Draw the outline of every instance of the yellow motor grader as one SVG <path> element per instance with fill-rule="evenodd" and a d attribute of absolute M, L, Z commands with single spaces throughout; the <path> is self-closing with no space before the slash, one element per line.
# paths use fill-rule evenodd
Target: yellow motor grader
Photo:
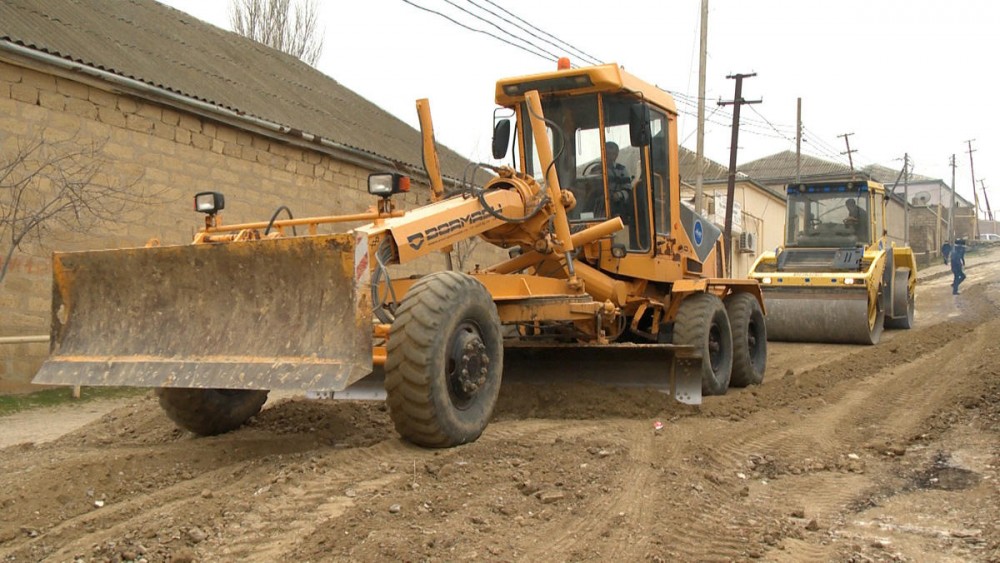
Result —
<path fill-rule="evenodd" d="M 887 241 L 886 221 L 888 195 L 882 184 L 868 180 L 833 178 L 787 186 L 787 214 L 784 245 L 775 252 L 763 252 L 750 270 L 750 277 L 761 282 L 768 311 L 767 338 L 777 341 L 877 344 L 885 327 L 909 329 L 913 325 L 917 271 L 915 258 L 911 248 Z"/>
<path fill-rule="evenodd" d="M 759 282 L 748 279 L 721 279 L 724 258 L 719 230 L 680 202 L 676 109 L 670 95 L 611 64 L 506 79 L 497 82 L 496 101 L 510 113 L 494 120 L 494 157 L 518 165 L 490 166 L 490 181 L 445 197 L 426 100 L 417 101 L 432 202 L 410 211 L 397 210 L 391 196 L 409 188 L 409 178 L 395 173 L 371 174 L 368 188 L 378 204 L 372 212 L 355 215 L 224 225 L 219 215 L 225 199 L 213 191 L 196 195 L 196 209 L 206 212 L 206 223 L 192 244 L 55 254 L 51 356 L 34 379 L 36 383 L 156 387 L 163 409 L 179 426 L 205 436 L 235 429 L 260 410 L 270 389 L 345 390 L 377 369 L 383 371 L 390 415 L 401 436 L 424 447 L 448 447 L 477 439 L 491 416 L 503 375 L 517 360 L 540 381 L 584 363 L 602 382 L 628 384 L 645 369 L 680 402 L 699 403 L 702 395 L 761 382 L 766 367 L 766 336 Z M 388 266 L 410 262 L 476 236 L 510 251 L 510 259 L 466 274 L 448 269 L 415 278 L 390 279 Z M 347 233 L 321 234 L 320 229 L 359 219 L 370 223 Z M 629 152 L 628 166 L 607 161 L 613 145 Z M 308 235 L 289 234 L 292 226 L 308 227 Z"/>

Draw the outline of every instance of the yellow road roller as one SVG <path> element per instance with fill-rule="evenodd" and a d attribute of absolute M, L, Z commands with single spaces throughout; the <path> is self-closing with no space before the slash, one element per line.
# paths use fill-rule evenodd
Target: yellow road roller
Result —
<path fill-rule="evenodd" d="M 877 344 L 885 327 L 908 329 L 913 325 L 917 270 L 913 251 L 907 246 L 897 245 L 887 240 L 886 209 L 889 197 L 883 184 L 869 180 L 850 178 L 791 184 L 786 187 L 787 205 L 784 244 L 777 251 L 761 253 L 748 274 L 760 282 L 767 312 L 766 326 L 768 339 L 774 341 Z"/>

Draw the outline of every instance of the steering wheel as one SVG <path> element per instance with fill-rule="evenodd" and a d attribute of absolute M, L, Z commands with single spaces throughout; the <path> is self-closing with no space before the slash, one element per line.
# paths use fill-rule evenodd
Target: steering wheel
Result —
<path fill-rule="evenodd" d="M 597 176 L 601 175 L 601 171 L 602 167 L 601 162 L 592 162 L 585 167 L 582 173 L 582 176 Z"/>

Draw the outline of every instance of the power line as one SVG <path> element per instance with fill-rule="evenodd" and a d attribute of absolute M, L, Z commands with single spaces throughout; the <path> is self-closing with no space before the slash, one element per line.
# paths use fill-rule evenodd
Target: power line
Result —
<path fill-rule="evenodd" d="M 770 128 L 776 131 L 778 135 L 773 135 L 769 132 L 765 132 L 767 129 L 762 122 L 741 118 L 741 126 L 745 127 L 749 131 L 764 137 L 788 139 L 787 135 L 776 129 L 774 125 L 769 122 Z M 716 125 L 729 127 L 732 116 L 732 112 L 723 111 L 719 112 L 720 118 L 724 118 L 726 121 L 711 121 L 706 118 L 707 121 Z M 690 116 L 696 116 L 690 110 L 686 110 L 682 107 L 677 108 L 678 113 Z M 677 101 L 684 105 L 693 107 L 695 103 L 679 98 L 675 97 L 675 101 Z M 716 110 L 720 109 L 717 106 Z"/>
<path fill-rule="evenodd" d="M 781 129 L 791 129 L 792 127 L 774 123 L 752 105 L 749 108 L 763 121 L 741 118 L 741 128 L 749 134 L 760 137 L 783 140 L 794 143 L 790 132 Z M 805 152 L 809 156 L 830 160 L 839 164 L 849 165 L 839 150 L 824 140 L 823 136 L 810 129 L 803 127 L 803 132 L 808 134 L 809 139 L 804 140 L 809 146 Z M 697 98 L 680 92 L 669 91 L 681 105 L 693 107 Z M 715 121 L 706 117 L 707 122 L 715 125 L 728 127 L 730 125 L 717 120 L 724 118 L 732 119 L 731 112 L 719 111 Z M 856 150 L 853 151 L 862 156 L 862 160 L 872 165 L 877 162 Z M 678 106 L 678 112 L 684 115 L 694 117 L 695 113 Z M 764 123 L 767 127 L 767 132 L 759 127 Z"/>
<path fill-rule="evenodd" d="M 683 144 L 685 142 L 689 139 L 691 135 L 695 134 L 697 131 L 697 127 L 696 129 L 687 134 L 684 139 L 679 142 L 679 144 Z M 716 106 L 709 115 L 705 117 L 706 122 L 710 122 L 709 118 L 717 112 L 721 108 Z M 685 115 L 691 115 L 690 113 Z"/>
<path fill-rule="evenodd" d="M 458 5 L 451 0 L 444 0 L 446 3 L 463 12 L 495 28 L 501 32 L 517 40 L 521 41 L 542 52 L 550 56 L 555 60 L 559 60 L 559 55 L 551 52 L 512 33 L 495 23 Z M 469 3 L 479 7 L 479 6 L 469 0 Z"/>
<path fill-rule="evenodd" d="M 486 35 L 498 40 L 502 42 L 549 61 L 556 60 L 537 52 L 531 50 L 524 46 L 513 43 L 501 37 L 487 31 L 474 28 L 458 21 L 447 15 L 435 10 L 421 6 L 409 0 L 401 0 L 405 3 L 419 9 L 439 16 L 467 30 Z"/>
<path fill-rule="evenodd" d="M 680 92 L 665 90 L 673 96 L 677 101 L 696 108 L 698 100 L 698 96 L 693 96 Z M 762 128 L 766 126 L 771 128 L 781 133 L 774 124 L 765 118 L 760 113 L 755 111 L 763 120 L 763 122 L 752 119 L 741 119 L 742 123 L 747 124 L 756 125 Z M 785 133 L 787 135 L 794 130 L 794 126 L 788 125 L 779 125 L 789 131 Z M 722 115 L 731 120 L 731 112 L 724 111 Z"/>
<path fill-rule="evenodd" d="M 513 39 L 513 41 L 489 31 L 468 25 L 442 12 L 422 6 L 411 0 L 401 0 L 405 3 L 418 9 L 438 16 L 467 30 L 485 35 L 548 61 L 556 61 L 560 56 L 535 42 L 510 32 L 482 15 L 460 6 L 451 0 L 444 1 L 452 7 L 496 29 Z M 517 21 L 513 21 L 472 0 L 465 0 L 468 4 L 497 19 L 556 49 L 568 49 L 571 54 L 590 64 L 604 64 L 600 60 L 579 48 L 532 24 L 491 0 L 481 0 Z M 793 126 L 774 123 L 751 105 L 750 108 L 760 119 L 742 119 L 742 127 L 746 133 L 755 136 L 794 142 L 790 137 Z M 804 127 L 803 132 L 809 133 L 810 139 L 804 140 L 814 149 L 810 152 L 839 163 L 846 164 L 838 150 L 824 141 L 823 137 Z M 698 97 L 675 91 L 664 90 L 672 95 L 678 103 L 677 112 L 690 117 L 696 117 L 695 113 L 680 106 L 697 107 Z M 718 119 L 730 119 L 733 113 L 717 107 L 706 118 L 706 122 L 721 127 L 725 127 L 729 124 Z M 873 163 L 872 159 L 864 158 Z"/>
<path fill-rule="evenodd" d="M 528 22 L 497 4 L 491 0 L 483 0 L 486 2 L 502 11 L 517 20 L 545 35 L 561 43 L 570 49 L 575 51 L 583 58 L 588 59 L 593 64 L 603 64 L 599 59 L 564 41 Z M 558 45 L 553 44 L 558 49 Z"/>
<path fill-rule="evenodd" d="M 783 133 L 756 109 L 753 105 L 748 106 L 753 112 L 764 120 L 778 135 L 787 140 L 794 143 L 794 140 L 788 137 Z"/>
<path fill-rule="evenodd" d="M 816 133 L 803 125 L 803 131 L 809 134 L 810 138 L 805 141 L 817 149 L 825 156 L 839 163 L 846 164 L 843 158 L 839 153 L 839 149 L 834 148 L 825 141 L 824 142 L 824 137 Z"/>

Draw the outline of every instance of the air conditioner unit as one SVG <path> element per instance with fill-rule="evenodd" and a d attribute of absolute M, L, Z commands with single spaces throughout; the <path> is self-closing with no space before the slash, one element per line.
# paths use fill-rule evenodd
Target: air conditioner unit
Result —
<path fill-rule="evenodd" d="M 757 245 L 757 238 L 755 233 L 751 232 L 744 232 L 740 234 L 738 241 L 738 250 L 742 253 L 755 253 Z"/>
<path fill-rule="evenodd" d="M 921 192 L 911 197 L 911 204 L 917 206 L 924 206 L 928 204 L 930 200 L 931 196 L 928 192 Z"/>

